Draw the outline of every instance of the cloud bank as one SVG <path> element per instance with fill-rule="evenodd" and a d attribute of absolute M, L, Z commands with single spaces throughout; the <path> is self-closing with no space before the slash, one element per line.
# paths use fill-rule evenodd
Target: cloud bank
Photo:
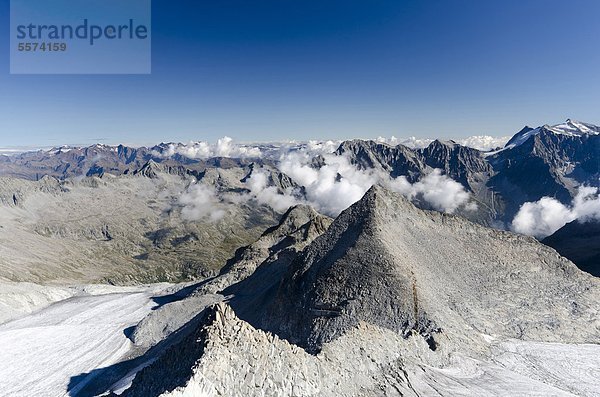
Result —
<path fill-rule="evenodd" d="M 236 144 L 231 137 L 224 137 L 213 143 L 199 141 L 186 144 L 176 143 L 167 144 L 162 148 L 153 152 L 155 156 L 164 158 L 179 155 L 192 159 L 206 159 L 216 157 L 245 158 L 258 158 L 267 157 L 276 159 L 290 152 L 302 151 L 314 154 L 332 154 L 343 141 L 339 140 L 310 140 L 305 142 L 293 141 L 259 144 Z M 459 144 L 485 151 L 501 147 L 508 141 L 510 137 L 475 136 L 454 140 Z M 404 138 L 397 138 L 393 136 L 389 138 L 379 137 L 374 140 L 379 143 L 384 143 L 395 146 L 400 144 L 415 149 L 427 147 L 434 139 L 412 137 Z"/>
<path fill-rule="evenodd" d="M 216 143 L 201 142 L 191 142 L 188 144 L 168 144 L 167 148 L 161 152 L 156 151 L 154 154 L 160 157 L 170 157 L 176 154 L 192 159 L 206 159 L 216 157 L 245 158 L 252 157 L 261 157 L 262 153 L 260 148 L 249 145 L 234 144 L 232 138 L 226 136 L 222 138 L 218 139 Z"/>
<path fill-rule="evenodd" d="M 478 136 L 472 136 L 460 139 L 454 139 L 453 141 L 461 145 L 477 149 L 483 151 L 487 151 L 501 147 L 502 147 L 509 141 L 510 137 L 494 137 L 486 135 L 480 135 Z M 415 149 L 421 149 L 426 147 L 435 140 L 434 139 L 413 137 L 403 138 L 397 138 L 393 136 L 389 138 L 379 137 L 375 140 L 380 143 L 386 143 L 395 146 L 399 144 Z"/>
<path fill-rule="evenodd" d="M 432 172 L 416 183 L 412 184 L 403 176 L 397 178 L 390 181 L 390 186 L 392 190 L 399 192 L 411 200 L 418 199 L 423 200 L 435 209 L 449 213 L 453 213 L 463 205 L 467 210 L 473 210 L 477 208 L 474 202 L 469 203 L 470 195 L 461 184 L 442 174 L 440 169 L 434 169 Z"/>
<path fill-rule="evenodd" d="M 293 194 L 291 190 L 281 193 L 278 190 L 276 186 L 269 186 L 269 180 L 267 174 L 262 171 L 257 171 L 252 174 L 248 180 L 247 183 L 250 193 L 244 197 L 242 197 L 243 200 L 254 199 L 261 204 L 266 204 L 276 211 L 282 213 L 286 211 L 290 207 L 300 203 Z"/>
<path fill-rule="evenodd" d="M 342 211 L 360 199 L 373 184 L 380 184 L 394 191 L 401 193 L 411 200 L 418 199 L 424 201 L 437 210 L 453 213 L 460 207 L 469 205 L 470 196 L 461 184 L 441 174 L 441 170 L 435 170 L 418 182 L 412 184 L 403 176 L 393 179 L 388 174 L 374 170 L 360 170 L 349 162 L 347 156 L 324 155 L 324 165 L 318 168 L 312 167 L 310 154 L 300 152 L 288 154 L 281 159 L 279 169 L 305 188 L 306 201 L 319 211 L 331 216 L 336 216 Z"/>
<path fill-rule="evenodd" d="M 600 221 L 600 198 L 598 188 L 594 187 L 580 187 L 576 196 L 568 207 L 564 205 L 554 198 L 549 197 L 545 197 L 535 202 L 528 202 L 523 204 L 520 208 L 511 225 L 513 231 L 541 238 L 551 235 L 566 224 L 575 220 L 579 220 L 583 222 L 594 219 Z"/>
<path fill-rule="evenodd" d="M 504 147 L 506 143 L 510 140 L 510 137 L 496 137 L 484 135 L 479 136 L 473 136 L 462 139 L 457 140 L 456 142 L 464 146 L 474 148 L 483 151 L 488 151 L 499 148 Z"/>
<path fill-rule="evenodd" d="M 302 203 L 310 205 L 323 214 L 335 217 L 341 212 L 362 198 L 369 188 L 375 184 L 379 184 L 391 190 L 402 194 L 410 200 L 421 202 L 436 210 L 452 213 L 462 207 L 468 210 L 473 209 L 475 205 L 470 199 L 470 195 L 461 184 L 442 174 L 440 170 L 435 170 L 413 185 L 403 176 L 394 179 L 382 171 L 371 170 L 361 170 L 351 164 L 347 157 L 328 154 L 323 155 L 324 163 L 317 167 L 312 164 L 312 153 L 307 150 L 288 153 L 282 156 L 278 164 L 279 170 L 290 177 L 300 188 L 291 187 L 283 191 L 272 184 L 268 171 L 261 168 L 256 168 L 244 183 L 248 192 L 218 194 L 213 187 L 201 183 L 194 184 L 179 198 L 183 218 L 189 221 L 203 221 L 216 222 L 225 217 L 227 205 L 237 205 L 254 200 L 260 204 L 270 206 L 275 212 L 284 213 L 289 207 Z"/>
<path fill-rule="evenodd" d="M 292 143 L 269 147 L 271 159 L 278 154 L 274 162 L 279 171 L 288 176 L 302 189 L 302 194 L 296 189 L 290 188 L 283 192 L 271 183 L 269 171 L 257 167 L 245 182 L 247 193 L 218 195 L 214 189 L 201 183 L 191 186 L 179 201 L 184 219 L 218 221 L 226 214 L 225 208 L 229 204 L 238 204 L 252 200 L 269 207 L 278 212 L 283 212 L 291 206 L 301 203 L 309 204 L 321 213 L 335 217 L 342 211 L 361 199 L 368 189 L 376 183 L 402 194 L 411 200 L 420 202 L 436 210 L 452 213 L 463 207 L 468 210 L 473 209 L 475 205 L 470 199 L 470 195 L 461 184 L 442 174 L 441 170 L 435 170 L 412 185 L 405 177 L 392 178 L 384 171 L 372 169 L 362 170 L 353 165 L 345 155 L 333 155 L 341 141 L 310 141 L 305 143 Z M 224 138 L 213 145 L 197 142 L 187 146 L 170 145 L 167 151 L 163 152 L 163 156 L 171 156 L 176 153 L 192 158 L 207 158 L 216 156 L 239 157 L 260 157 L 260 148 L 234 145 L 231 140 Z M 313 163 L 316 155 L 322 160 L 318 166 Z"/>

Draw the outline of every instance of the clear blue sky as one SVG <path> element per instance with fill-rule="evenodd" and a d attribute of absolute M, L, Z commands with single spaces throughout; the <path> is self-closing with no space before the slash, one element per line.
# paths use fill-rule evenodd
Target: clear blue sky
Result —
<path fill-rule="evenodd" d="M 600 124 L 600 0 L 441 1 L 267 0 L 210 1 L 154 0 L 152 28 L 153 62 L 151 76 L 109 76 L 9 75 L 8 36 L 9 0 L 1 0 L 0 25 L 5 33 L 0 48 L 0 146 L 27 145 L 89 144 L 93 142 L 146 144 L 163 141 L 213 140 L 226 134 L 241 141 L 324 138 L 374 137 L 381 135 L 457 138 L 476 134 L 509 135 L 523 126 L 559 122 L 569 117 Z"/>

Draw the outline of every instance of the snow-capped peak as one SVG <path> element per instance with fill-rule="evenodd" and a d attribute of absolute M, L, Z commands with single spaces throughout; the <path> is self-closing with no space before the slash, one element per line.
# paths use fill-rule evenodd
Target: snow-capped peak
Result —
<path fill-rule="evenodd" d="M 600 134 L 600 127 L 591 124 L 580 122 L 575 120 L 567 119 L 564 123 L 553 126 L 545 126 L 545 128 L 553 132 L 560 134 L 578 136 L 589 134 L 590 135 L 596 135 Z"/>
<path fill-rule="evenodd" d="M 600 135 L 600 127 L 592 124 L 580 122 L 572 119 L 568 119 L 563 123 L 551 126 L 547 125 L 541 126 L 534 129 L 527 126 L 525 127 L 511 138 L 505 146 L 505 147 L 500 150 L 486 153 L 485 156 L 490 156 L 501 152 L 505 150 L 514 148 L 519 146 L 528 140 L 532 136 L 537 135 L 543 131 L 549 131 L 556 134 L 573 136 L 594 135 Z"/>

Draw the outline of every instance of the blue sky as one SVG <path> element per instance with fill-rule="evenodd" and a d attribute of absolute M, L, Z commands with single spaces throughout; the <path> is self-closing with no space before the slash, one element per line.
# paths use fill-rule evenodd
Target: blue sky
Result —
<path fill-rule="evenodd" d="M 398 136 L 457 138 L 478 134 L 511 135 L 527 124 L 559 123 L 568 117 L 600 124 L 600 23 L 600 2 L 595 0 L 445 1 L 322 1 L 269 0 L 257 1 L 152 0 L 152 75 L 9 75 L 9 0 L 1 0 L 0 25 L 6 34 L 0 43 L 0 146 L 112 143 L 148 144 L 166 141 L 213 140 L 226 134 L 240 141 Z"/>

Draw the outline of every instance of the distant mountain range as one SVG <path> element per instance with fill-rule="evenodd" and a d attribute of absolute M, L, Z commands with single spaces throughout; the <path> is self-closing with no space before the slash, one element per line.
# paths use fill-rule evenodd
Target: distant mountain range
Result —
<path fill-rule="evenodd" d="M 462 184 L 478 204 L 477 211 L 462 211 L 461 214 L 482 224 L 506 227 L 524 202 L 536 201 L 545 196 L 552 197 L 565 204 L 570 203 L 581 185 L 598 186 L 600 175 L 600 127 L 591 124 L 568 120 L 563 124 L 542 126 L 535 128 L 525 127 L 511 138 L 503 148 L 487 152 L 461 145 L 453 141 L 434 141 L 424 148 L 414 149 L 400 144 L 395 146 L 377 141 L 354 140 L 342 142 L 334 153 L 345 156 L 360 169 L 374 169 L 383 171 L 392 177 L 405 176 L 412 182 L 418 181 L 434 169 L 440 169 L 442 173 Z M 199 173 L 207 168 L 224 168 L 246 166 L 252 163 L 275 165 L 282 149 L 272 145 L 246 147 L 236 150 L 210 150 L 203 146 L 188 147 L 182 144 L 165 143 L 152 147 L 107 146 L 99 144 L 82 148 L 64 147 L 9 156 L 0 156 L 0 175 L 36 180 L 46 175 L 62 179 L 78 176 L 101 176 L 107 173 L 118 175 L 145 172 L 153 164 L 170 173 Z M 313 167 L 321 166 L 316 153 Z M 293 151 L 299 147 L 291 147 L 284 150 Z"/>
<path fill-rule="evenodd" d="M 370 141 L 349 141 L 342 144 L 336 153 L 348 155 L 360 167 L 379 167 L 394 176 L 405 175 L 415 181 L 435 168 L 442 169 L 445 174 L 462 184 L 477 200 L 480 205 L 480 211 L 477 215 L 463 214 L 482 223 L 493 224 L 495 220 L 505 223 L 510 221 L 524 202 L 535 201 L 545 196 L 553 197 L 566 204 L 570 203 L 576 192 L 577 187 L 584 184 L 598 186 L 600 175 L 600 127 L 568 120 L 564 124 L 534 128 L 525 127 L 512 138 L 503 149 L 491 152 L 484 152 L 459 145 L 451 141 L 434 141 L 427 148 L 414 150 L 403 146 L 392 147 Z"/>

